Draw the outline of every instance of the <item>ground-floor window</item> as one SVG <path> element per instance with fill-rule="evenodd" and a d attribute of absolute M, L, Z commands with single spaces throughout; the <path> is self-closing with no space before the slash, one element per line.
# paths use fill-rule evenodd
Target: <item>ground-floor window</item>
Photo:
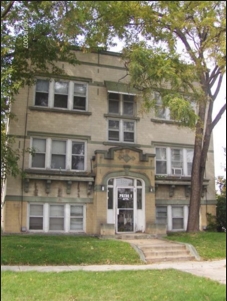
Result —
<path fill-rule="evenodd" d="M 156 206 L 156 223 L 159 224 L 163 224 L 167 225 L 167 230 L 170 231 L 179 231 L 186 230 L 187 226 L 188 214 L 188 206 L 186 205 L 159 205 L 161 206 Z"/>
<path fill-rule="evenodd" d="M 34 231 L 42 231 L 47 232 L 52 231 L 69 232 L 73 231 L 74 232 L 85 232 L 85 205 L 63 204 L 48 204 L 50 203 L 38 204 L 30 203 L 28 210 L 28 226 L 29 230 Z"/>

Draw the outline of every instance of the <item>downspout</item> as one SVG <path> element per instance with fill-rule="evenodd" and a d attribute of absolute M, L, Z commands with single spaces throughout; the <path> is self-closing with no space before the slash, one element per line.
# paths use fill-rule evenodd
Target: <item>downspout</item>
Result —
<path fill-rule="evenodd" d="M 27 130 L 28 116 L 28 112 L 29 96 L 30 88 L 28 85 L 27 95 L 26 112 L 25 118 L 25 122 L 23 142 L 23 149 L 22 164 L 22 168 L 21 185 L 21 233 L 22 231 L 23 214 L 23 210 L 24 194 L 24 180 L 23 175 L 24 171 L 25 153 L 25 148 L 26 142 Z"/>

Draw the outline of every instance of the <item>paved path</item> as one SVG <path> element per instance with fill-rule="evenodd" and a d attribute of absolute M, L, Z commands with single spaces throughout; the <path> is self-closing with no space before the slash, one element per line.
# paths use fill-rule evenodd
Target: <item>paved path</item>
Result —
<path fill-rule="evenodd" d="M 169 269 L 171 268 L 190 273 L 199 276 L 205 277 L 221 283 L 226 285 L 226 259 L 221 260 L 213 261 L 198 261 L 176 262 L 160 263 L 156 264 L 138 265 L 103 265 L 81 266 L 1 266 L 1 271 L 5 271 L 7 270 L 21 272 L 29 271 L 50 272 L 76 271 L 109 271 L 132 270 L 136 270 L 159 269 Z"/>

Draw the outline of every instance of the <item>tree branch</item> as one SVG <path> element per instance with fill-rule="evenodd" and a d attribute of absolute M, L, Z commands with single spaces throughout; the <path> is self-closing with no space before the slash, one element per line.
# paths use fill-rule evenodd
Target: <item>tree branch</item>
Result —
<path fill-rule="evenodd" d="M 6 8 L 5 11 L 4 10 L 1 16 L 1 19 L 5 19 L 4 18 L 8 13 L 13 5 L 15 1 L 10 1 L 10 2 Z"/>
<path fill-rule="evenodd" d="M 220 90 L 223 78 L 223 76 L 221 73 L 220 75 L 216 89 L 213 95 L 212 96 L 212 97 L 213 102 L 216 98 Z"/>
<path fill-rule="evenodd" d="M 222 115 L 226 110 L 226 103 L 225 103 L 220 110 L 213 121 L 212 120 L 211 126 L 211 130 L 213 130 L 213 129 L 217 123 L 218 123 L 222 116 Z"/>

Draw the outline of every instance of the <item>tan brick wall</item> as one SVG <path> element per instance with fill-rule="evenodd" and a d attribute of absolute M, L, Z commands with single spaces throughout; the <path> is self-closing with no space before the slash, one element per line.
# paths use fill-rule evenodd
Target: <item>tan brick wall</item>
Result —
<path fill-rule="evenodd" d="M 205 228 L 207 225 L 207 215 L 205 214 L 209 213 L 215 216 L 216 216 L 216 205 L 201 205 L 200 214 L 200 228 L 202 231 L 204 226 Z"/>
<path fill-rule="evenodd" d="M 27 202 L 11 201 L 6 201 L 4 205 L 3 212 L 4 227 L 3 229 L 4 233 L 20 233 L 22 227 L 26 227 L 27 225 Z"/>

